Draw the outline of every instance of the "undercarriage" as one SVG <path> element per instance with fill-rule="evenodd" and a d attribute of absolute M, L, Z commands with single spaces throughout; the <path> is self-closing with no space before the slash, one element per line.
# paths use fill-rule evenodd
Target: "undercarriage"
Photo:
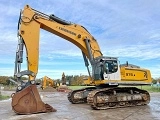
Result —
<path fill-rule="evenodd" d="M 147 105 L 150 101 L 150 96 L 148 92 L 144 90 L 139 89 L 135 87 L 119 87 L 101 88 L 93 87 L 90 87 L 82 89 L 78 90 L 75 90 L 69 93 L 68 95 L 68 99 L 71 103 L 75 104 L 82 103 L 88 103 L 91 107 L 91 108 L 99 110 L 104 110 L 112 108 L 127 107 L 143 105 Z"/>

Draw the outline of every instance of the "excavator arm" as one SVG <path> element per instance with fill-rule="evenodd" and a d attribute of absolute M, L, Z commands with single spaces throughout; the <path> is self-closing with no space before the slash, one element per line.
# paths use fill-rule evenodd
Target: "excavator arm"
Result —
<path fill-rule="evenodd" d="M 59 36 L 69 41 L 74 44 L 81 49 L 84 54 L 89 58 L 89 54 L 87 49 L 86 48 L 85 40 L 88 40 L 88 43 L 89 41 L 92 49 L 91 48 L 91 53 L 94 58 L 102 55 L 99 47 L 96 40 L 93 37 L 85 28 L 79 25 L 71 23 L 69 23 L 58 18 L 53 15 L 51 15 L 49 16 L 43 13 L 37 11 L 31 8 L 27 5 L 22 12 L 20 24 L 19 35 L 22 39 L 26 48 L 27 54 L 28 65 L 28 69 L 36 74 L 37 74 L 38 68 L 39 48 L 39 44 L 40 28 Z"/>
<path fill-rule="evenodd" d="M 101 56 L 102 56 L 99 46 L 97 42 L 94 38 L 84 27 L 77 24 L 67 22 L 53 15 L 47 15 L 31 8 L 27 5 L 26 5 L 21 13 L 20 17 L 19 24 L 18 36 L 20 37 L 19 44 L 18 56 L 18 60 L 15 61 L 18 63 L 22 63 L 22 58 L 23 52 L 22 54 L 23 49 L 23 45 L 25 45 L 27 55 L 27 59 L 28 69 L 27 74 L 30 74 L 30 80 L 34 80 L 36 75 L 38 71 L 39 53 L 39 43 L 40 29 L 43 29 L 54 34 L 59 36 L 64 39 L 69 41 L 75 45 L 82 50 L 83 57 L 86 59 L 85 57 L 89 58 L 90 62 L 92 63 L 94 58 Z M 16 67 L 19 67 L 17 66 L 16 65 L 15 74 L 17 74 L 17 70 L 21 69 Z M 26 70 L 25 73 L 20 73 L 23 74 L 21 75 L 26 74 Z M 20 72 L 19 70 L 18 73 Z"/>
<path fill-rule="evenodd" d="M 86 65 L 88 66 L 88 62 L 87 59 L 88 57 L 91 63 L 92 63 L 94 58 L 101 56 L 102 56 L 99 46 L 97 42 L 91 34 L 82 26 L 73 23 L 67 22 L 53 15 L 47 15 L 43 13 L 33 9 L 28 5 L 26 5 L 23 10 L 20 14 L 18 25 L 18 35 L 19 39 L 18 44 L 16 55 L 15 68 L 14 77 L 19 81 L 21 81 L 21 85 L 18 86 L 16 92 L 12 98 L 12 107 L 15 112 L 19 114 L 25 114 L 43 112 L 51 112 L 56 110 L 52 108 L 52 107 L 47 104 L 47 108 L 46 108 L 44 103 L 42 102 L 35 85 L 35 79 L 38 71 L 39 53 L 39 43 L 40 29 L 43 29 L 54 34 L 59 36 L 64 39 L 69 41 L 74 44 L 79 48 L 83 51 L 82 52 Z M 28 69 L 24 71 L 21 71 L 21 64 L 23 61 L 23 51 L 25 45 L 26 51 L 27 65 Z M 29 96 L 31 99 L 29 101 L 36 104 L 36 106 L 40 106 L 41 104 L 41 108 L 35 107 L 34 106 L 35 110 L 32 109 L 33 105 L 29 104 L 28 106 L 32 106 L 27 108 L 26 107 L 26 101 L 28 101 Z M 29 79 L 27 83 L 21 80 L 21 77 L 25 75 L 29 75 Z M 23 110 L 19 108 L 23 106 Z M 89 73 L 89 68 L 88 71 Z M 35 94 L 30 94 L 33 93 Z"/>

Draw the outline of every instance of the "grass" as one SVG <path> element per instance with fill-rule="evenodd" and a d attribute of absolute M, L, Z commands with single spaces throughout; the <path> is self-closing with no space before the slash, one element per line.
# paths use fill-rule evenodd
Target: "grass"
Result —
<path fill-rule="evenodd" d="M 70 89 L 75 90 L 87 87 L 88 86 L 68 86 Z"/>
<path fill-rule="evenodd" d="M 136 88 L 138 88 L 143 89 L 149 92 L 160 92 L 160 85 L 159 87 L 157 86 L 140 86 Z"/>
<path fill-rule="evenodd" d="M 137 87 L 137 88 L 145 90 L 149 92 L 160 92 L 160 85 L 159 87 L 155 86 L 135 86 L 133 87 Z M 70 89 L 75 90 L 80 89 L 86 87 L 90 87 L 88 86 L 68 86 Z"/>
<path fill-rule="evenodd" d="M 0 100 L 5 100 L 11 98 L 8 96 L 4 96 L 0 95 Z"/>

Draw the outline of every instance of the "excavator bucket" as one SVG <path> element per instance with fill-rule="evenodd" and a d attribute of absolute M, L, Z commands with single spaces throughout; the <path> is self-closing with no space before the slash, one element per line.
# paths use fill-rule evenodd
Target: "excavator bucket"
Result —
<path fill-rule="evenodd" d="M 52 112 L 56 112 L 57 110 L 53 108 L 53 107 L 49 105 L 44 103 L 41 99 L 38 91 L 36 85 L 30 85 L 28 86 L 20 91 L 19 91 L 15 93 L 13 93 L 12 98 L 12 109 L 18 114 L 24 114 L 41 113 Z"/>

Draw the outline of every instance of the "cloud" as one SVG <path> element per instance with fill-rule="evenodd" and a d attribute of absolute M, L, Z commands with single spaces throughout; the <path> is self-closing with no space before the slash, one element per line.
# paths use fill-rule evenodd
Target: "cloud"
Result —
<path fill-rule="evenodd" d="M 14 2 L 13 1 L 8 3 L 8 1 L 5 1 L 6 2 L 3 1 L 0 3 L 0 8 L 1 8 L 0 14 L 1 13 L 1 15 L 3 15 L 3 16 L 17 16 L 17 13 L 19 13 L 20 9 L 17 9 L 18 8 L 13 5 L 14 3 L 15 5 L 20 7 L 20 3 L 16 2 L 15 0 Z M 1 20 L 3 17 L 1 17 Z M 13 3 L 12 2 L 13 2 Z M 7 3 L 8 3 L 8 4 Z M 6 4 L 7 4 L 7 5 Z M 4 13 L 5 13 L 5 14 Z M 4 18 L 5 18 L 5 17 Z M 7 18 L 6 19 L 7 19 Z"/>
<path fill-rule="evenodd" d="M 111 56 L 120 57 L 124 58 L 125 57 L 133 58 L 137 58 L 141 60 L 148 60 L 159 59 L 160 61 L 160 50 L 157 44 L 142 44 L 138 45 L 132 45 L 116 46 L 112 46 L 115 48 L 109 48 L 109 50 L 108 51 L 104 51 L 104 55 Z"/>
<path fill-rule="evenodd" d="M 160 76 L 160 65 L 159 64 L 157 65 L 148 66 L 150 67 L 148 68 L 151 72 L 151 76 L 154 78 L 159 78 Z"/>
<path fill-rule="evenodd" d="M 155 29 L 153 30 L 152 30 L 148 32 L 149 40 L 153 40 L 157 42 L 156 43 L 160 44 L 160 29 Z"/>
<path fill-rule="evenodd" d="M 144 61 L 144 62 L 149 61 L 154 65 L 153 69 L 157 65 L 152 61 L 160 62 L 160 28 L 159 30 L 160 25 L 159 21 L 160 17 L 159 1 L 146 0 L 138 1 L 119 1 L 103 0 L 97 1 L 89 0 L 73 1 L 75 0 L 59 1 L 50 0 L 46 1 L 41 0 L 37 1 L 28 1 L 28 4 L 35 9 L 40 11 L 46 14 L 54 14 L 59 17 L 65 20 L 70 21 L 83 26 L 96 38 L 99 44 L 104 55 L 109 56 L 124 58 L 129 58 Z M 15 58 L 15 53 L 17 46 L 18 41 L 17 36 L 17 24 L 19 16 L 19 10 L 23 8 L 26 3 L 25 1 L 18 2 L 14 1 L 6 1 L 2 0 L 0 4 L 1 12 L 0 25 L 0 66 L 2 65 L 4 60 L 5 64 Z M 46 66 L 49 60 L 49 64 L 58 65 L 62 63 L 68 64 L 68 61 L 61 61 L 64 60 L 68 60 L 73 61 L 72 64 L 77 64 L 72 60 L 78 59 L 78 61 L 82 59 L 81 50 L 71 43 L 53 34 L 49 34 L 49 33 L 41 29 L 40 38 L 40 62 Z M 151 68 L 154 75 L 157 75 L 157 72 Z"/>
<path fill-rule="evenodd" d="M 1 66 L 0 72 L 2 77 L 3 76 L 13 76 L 14 72 L 14 70 L 9 68 L 5 68 L 7 67 L 3 68 Z"/>
<path fill-rule="evenodd" d="M 83 61 L 82 62 L 68 61 L 50 61 L 44 60 L 46 61 L 41 61 L 39 62 L 41 66 L 47 65 L 51 66 L 56 65 L 62 65 L 62 66 L 66 65 L 70 66 L 68 65 L 78 65 L 76 66 L 82 65 Z M 83 65 L 84 65 L 84 64 L 83 63 Z"/>

